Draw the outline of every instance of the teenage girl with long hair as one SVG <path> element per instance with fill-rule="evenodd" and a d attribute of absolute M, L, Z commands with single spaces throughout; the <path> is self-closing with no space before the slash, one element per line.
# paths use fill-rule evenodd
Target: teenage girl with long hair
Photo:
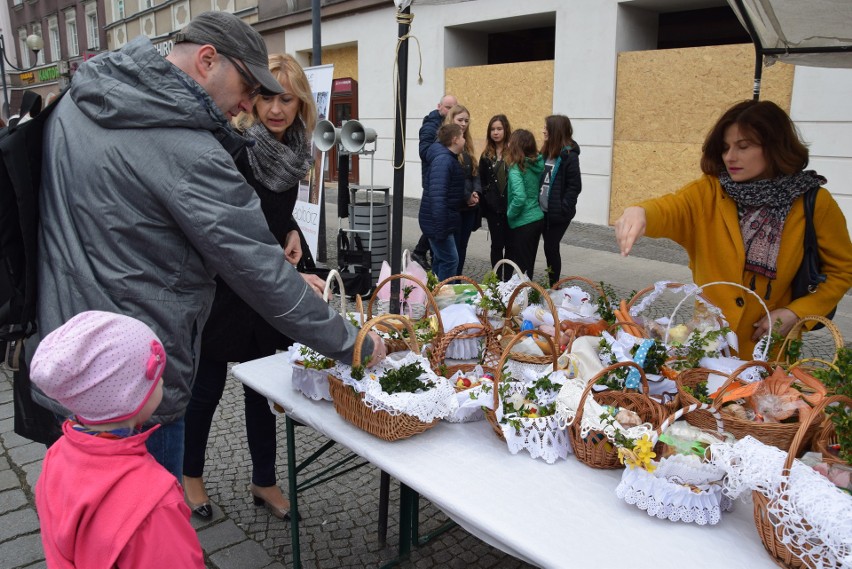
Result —
<path fill-rule="evenodd" d="M 499 114 L 492 117 L 489 121 L 486 133 L 486 146 L 480 158 L 479 165 L 480 181 L 483 192 L 481 206 L 483 215 L 487 220 L 489 233 L 491 241 L 490 254 L 491 265 L 494 266 L 498 261 L 506 256 L 507 234 L 508 236 L 507 203 L 508 169 L 504 156 L 507 143 L 511 135 L 510 123 L 505 115 Z M 509 275 L 508 266 L 500 269 L 500 278 L 505 281 Z"/>
<path fill-rule="evenodd" d="M 464 203 L 473 205 L 464 205 L 461 214 L 461 222 L 455 234 L 455 240 L 459 258 L 457 274 L 462 275 L 466 256 L 466 251 L 471 233 L 481 226 L 481 212 L 479 208 L 479 200 L 481 192 L 480 179 L 478 173 L 478 162 L 474 153 L 474 147 L 471 135 L 469 131 L 470 117 L 469 111 L 463 105 L 455 105 L 448 113 L 443 124 L 456 124 L 461 127 L 465 142 L 464 150 L 457 156 L 465 175 L 465 186 Z"/>
<path fill-rule="evenodd" d="M 560 279 L 561 267 L 560 242 L 576 213 L 576 203 L 582 188 L 581 175 L 579 164 L 580 147 L 573 139 L 573 129 L 569 118 L 564 115 L 551 115 L 546 118 L 543 132 L 544 142 L 541 149 L 545 162 L 545 174 L 540 192 L 540 205 L 544 213 L 543 245 L 548 271 L 548 279 L 551 286 Z"/>
<path fill-rule="evenodd" d="M 539 206 L 538 198 L 541 176 L 544 170 L 544 160 L 538 152 L 536 141 L 532 133 L 524 128 L 512 132 L 507 151 L 508 175 L 508 198 L 507 219 L 510 230 L 507 246 L 507 256 L 514 261 L 529 278 L 533 278 L 534 267 L 544 215 Z"/>

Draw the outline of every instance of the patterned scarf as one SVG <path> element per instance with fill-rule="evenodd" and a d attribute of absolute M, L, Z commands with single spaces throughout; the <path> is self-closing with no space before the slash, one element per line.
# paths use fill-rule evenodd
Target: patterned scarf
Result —
<path fill-rule="evenodd" d="M 785 221 L 794 200 L 809 190 L 820 187 L 826 183 L 826 179 L 811 169 L 791 175 L 749 182 L 734 182 L 726 172 L 720 173 L 719 180 L 726 193 L 736 202 L 740 216 L 739 223 L 746 254 L 745 269 L 765 276 L 769 279 L 775 279 L 777 275 L 777 258 L 780 247 L 781 236 Z"/>
<path fill-rule="evenodd" d="M 291 188 L 303 179 L 313 163 L 310 140 L 305 136 L 305 126 L 298 118 L 285 132 L 283 141 L 278 141 L 261 122 L 257 122 L 247 129 L 246 133 L 248 137 L 254 140 L 255 144 L 248 148 L 248 158 L 254 176 L 263 186 L 276 193 L 280 193 Z"/>

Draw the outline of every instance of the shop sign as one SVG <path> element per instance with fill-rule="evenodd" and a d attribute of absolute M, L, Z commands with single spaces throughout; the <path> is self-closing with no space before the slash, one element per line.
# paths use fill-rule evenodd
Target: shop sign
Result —
<path fill-rule="evenodd" d="M 33 72 L 20 73 L 19 78 L 22 83 L 30 84 L 34 82 L 35 78 Z"/>
<path fill-rule="evenodd" d="M 60 73 L 57 65 L 49 67 L 37 70 L 37 74 L 39 82 L 55 81 L 59 79 Z"/>

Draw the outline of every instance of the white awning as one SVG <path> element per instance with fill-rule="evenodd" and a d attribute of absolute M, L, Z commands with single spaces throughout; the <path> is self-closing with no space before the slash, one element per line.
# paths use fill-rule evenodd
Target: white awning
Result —
<path fill-rule="evenodd" d="M 741 22 L 760 46 L 765 58 L 765 63 L 770 64 L 776 60 L 792 64 L 823 67 L 841 67 L 852 68 L 852 0 L 727 0 Z M 744 9 L 745 17 L 739 6 Z"/>

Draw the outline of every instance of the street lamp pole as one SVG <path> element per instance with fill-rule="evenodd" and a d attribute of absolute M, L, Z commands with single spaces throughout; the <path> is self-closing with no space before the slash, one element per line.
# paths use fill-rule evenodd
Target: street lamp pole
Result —
<path fill-rule="evenodd" d="M 20 68 L 16 66 L 8 60 L 5 45 L 4 35 L 0 32 L 0 76 L 2 76 L 3 100 L 3 114 L 7 119 L 10 115 L 8 92 L 5 66 L 7 65 L 16 71 L 23 72 L 27 71 L 36 67 L 38 63 L 26 68 Z M 43 49 L 44 43 L 42 37 L 36 34 L 31 34 L 26 39 L 26 44 L 36 55 Z"/>

